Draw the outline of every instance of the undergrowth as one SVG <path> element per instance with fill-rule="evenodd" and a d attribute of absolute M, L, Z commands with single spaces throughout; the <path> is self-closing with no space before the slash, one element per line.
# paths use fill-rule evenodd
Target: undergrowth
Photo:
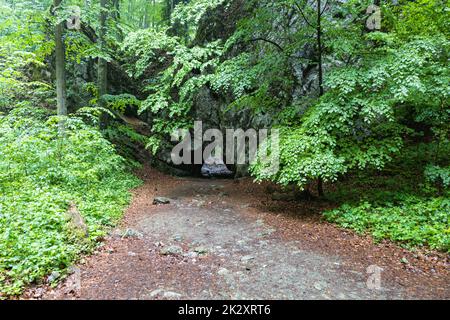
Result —
<path fill-rule="evenodd" d="M 372 235 L 375 241 L 388 239 L 410 249 L 417 247 L 425 247 L 450 253 L 450 193 L 447 182 L 450 169 L 445 165 L 450 150 L 448 144 L 439 146 L 432 144 L 420 144 L 405 148 L 399 160 L 387 167 L 382 173 L 370 172 L 360 173 L 339 184 L 339 189 L 328 195 L 329 199 L 341 205 L 336 209 L 324 212 L 325 219 L 342 227 L 352 229 L 361 234 L 368 233 Z M 427 165 L 431 159 L 443 164 L 439 169 L 432 170 Z M 435 148 L 440 148 L 438 157 Z"/>
<path fill-rule="evenodd" d="M 141 182 L 130 173 L 129 164 L 117 154 L 113 145 L 105 139 L 97 128 L 85 124 L 81 119 L 74 117 L 65 119 L 65 129 L 63 135 L 58 132 L 59 119 L 48 115 L 43 109 L 24 107 L 15 109 L 5 116 L 0 116 L 0 298 L 20 294 L 26 285 L 39 281 L 54 271 L 62 275 L 81 253 L 91 251 L 95 246 L 97 240 L 103 236 L 109 227 L 113 226 L 122 216 L 123 210 L 130 200 L 129 190 Z M 85 221 L 88 231 L 88 237 L 81 239 L 70 231 L 66 212 L 71 203 L 75 204 Z"/>

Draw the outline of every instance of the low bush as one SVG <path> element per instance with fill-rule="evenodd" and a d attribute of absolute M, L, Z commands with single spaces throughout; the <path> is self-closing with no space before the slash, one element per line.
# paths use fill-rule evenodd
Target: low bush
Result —
<path fill-rule="evenodd" d="M 61 134 L 58 129 L 61 119 L 49 116 L 40 108 L 21 107 L 15 109 L 5 116 L 0 116 L 0 296 L 7 296 L 21 293 L 25 285 L 38 281 L 53 271 L 63 274 L 65 269 L 73 263 L 82 252 L 88 252 L 95 246 L 96 240 L 105 235 L 107 228 L 113 226 L 121 216 L 124 208 L 130 200 L 129 190 L 140 183 L 130 172 L 123 157 L 118 156 L 113 145 L 104 138 L 97 128 L 85 124 L 81 119 L 74 117 L 65 119 L 65 130 Z M 70 231 L 66 213 L 71 203 L 75 204 L 86 224 L 88 231 L 88 239 L 81 239 Z"/>

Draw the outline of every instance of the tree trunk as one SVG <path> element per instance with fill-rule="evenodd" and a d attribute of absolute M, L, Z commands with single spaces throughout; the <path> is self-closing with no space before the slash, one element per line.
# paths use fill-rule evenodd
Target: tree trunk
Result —
<path fill-rule="evenodd" d="M 323 96 L 324 92 L 323 83 L 323 64 L 322 59 L 323 53 L 322 42 L 322 38 L 321 19 L 322 15 L 321 0 L 317 0 L 317 34 L 318 60 L 318 78 L 319 94 L 319 98 Z M 324 196 L 323 185 L 323 181 L 321 177 L 319 177 L 317 182 L 319 198 L 320 197 Z"/>
<path fill-rule="evenodd" d="M 63 39 L 63 25 L 64 24 L 60 23 L 55 26 L 54 35 L 55 33 L 55 41 L 56 73 L 56 82 L 57 104 L 57 114 L 61 116 L 67 115 L 66 92 L 65 66 L 65 51 Z M 53 5 L 55 10 L 61 4 L 61 0 L 54 0 Z"/>
<path fill-rule="evenodd" d="M 124 36 L 122 30 L 118 25 L 121 19 L 120 6 L 120 0 L 112 0 L 112 5 L 111 3 L 112 9 L 111 16 L 114 21 L 115 21 L 117 26 L 116 29 L 116 33 L 117 33 L 116 37 L 119 42 L 121 42 L 124 40 Z"/>
<path fill-rule="evenodd" d="M 100 57 L 98 59 L 97 74 L 99 106 L 101 107 L 105 107 L 103 96 L 107 93 L 107 61 Z M 100 0 L 99 30 L 99 34 L 98 41 L 100 50 L 103 51 L 105 47 L 106 26 L 107 14 L 107 0 Z M 100 126 L 106 126 L 107 118 L 103 112 L 100 122 Z"/>
<path fill-rule="evenodd" d="M 156 23 L 155 14 L 153 12 L 152 17 L 152 20 L 151 24 L 153 29 L 156 29 Z M 153 11 L 154 12 L 156 8 L 155 9 L 156 2 L 155 4 L 155 0 L 152 0 L 152 13 Z"/>
<path fill-rule="evenodd" d="M 143 29 L 147 29 L 149 25 L 148 20 L 148 3 L 146 3 L 145 6 L 144 10 L 143 19 L 142 27 Z"/>
<path fill-rule="evenodd" d="M 318 183 L 318 193 L 319 197 L 323 197 L 324 195 L 323 185 L 323 181 L 322 178 L 318 178 L 317 185 Z"/>
<path fill-rule="evenodd" d="M 321 0 L 317 0 L 317 36 L 318 58 L 318 65 L 319 97 L 320 97 L 324 94 L 323 81 L 323 65 L 322 58 L 323 54 L 322 41 L 321 18 L 322 15 L 321 10 Z"/>

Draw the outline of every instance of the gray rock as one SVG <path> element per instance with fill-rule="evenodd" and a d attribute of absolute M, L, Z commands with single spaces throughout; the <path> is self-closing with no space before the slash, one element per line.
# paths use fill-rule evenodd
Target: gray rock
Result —
<path fill-rule="evenodd" d="M 265 237 L 270 235 L 274 233 L 276 230 L 272 228 L 268 228 L 266 229 L 257 235 L 260 237 Z"/>
<path fill-rule="evenodd" d="M 133 229 L 129 228 L 128 229 L 124 231 L 121 235 L 122 238 L 141 238 L 143 237 L 142 233 L 139 232 Z"/>
<path fill-rule="evenodd" d="M 338 293 L 337 298 L 343 300 L 347 299 L 347 296 L 343 293 Z"/>
<path fill-rule="evenodd" d="M 55 271 L 53 271 L 48 277 L 47 279 L 48 283 L 52 283 L 59 279 L 61 275 L 59 272 Z"/>
<path fill-rule="evenodd" d="M 327 288 L 328 285 L 327 284 L 325 281 L 318 281 L 314 283 L 314 288 L 319 291 L 321 291 Z"/>
<path fill-rule="evenodd" d="M 67 271 L 70 275 L 75 273 L 79 273 L 80 272 L 80 268 L 79 268 L 75 266 L 70 266 Z"/>
<path fill-rule="evenodd" d="M 171 202 L 171 199 L 164 197 L 155 197 L 153 201 L 153 205 L 168 204 L 172 203 Z"/>
<path fill-rule="evenodd" d="M 202 207 L 205 203 L 205 201 L 203 200 L 192 199 L 192 204 L 198 207 Z"/>
<path fill-rule="evenodd" d="M 184 239 L 182 235 L 177 234 L 173 236 L 173 240 L 179 242 L 183 241 Z"/>
<path fill-rule="evenodd" d="M 198 253 L 191 251 L 190 251 L 184 255 L 185 257 L 193 259 L 198 257 Z"/>
<path fill-rule="evenodd" d="M 165 255 L 178 255 L 183 253 L 183 249 L 179 246 L 173 245 L 174 246 L 165 247 L 160 250 L 160 254 Z"/>
<path fill-rule="evenodd" d="M 183 295 L 180 293 L 172 291 L 166 291 L 163 289 L 156 289 L 149 293 L 150 298 L 161 297 L 167 299 L 180 299 Z"/>
<path fill-rule="evenodd" d="M 89 236 L 88 229 L 88 228 L 82 216 L 77 207 L 74 203 L 71 203 L 67 212 L 66 215 L 69 221 L 69 228 L 78 235 L 83 238 L 87 238 Z"/>
<path fill-rule="evenodd" d="M 162 289 L 157 289 L 151 292 L 150 293 L 150 297 L 155 297 L 159 295 L 161 295 L 159 294 L 165 291 Z"/>
<path fill-rule="evenodd" d="M 247 256 L 243 256 L 241 259 L 241 261 L 245 263 L 246 262 L 248 262 L 255 259 L 255 257 L 250 255 L 245 255 Z"/>
<path fill-rule="evenodd" d="M 202 246 L 199 246 L 195 248 L 194 251 L 195 252 L 201 255 L 203 254 L 207 254 L 208 253 L 208 249 Z"/>
<path fill-rule="evenodd" d="M 218 272 L 218 275 L 225 276 L 229 274 L 230 272 L 228 269 L 224 268 L 220 268 Z"/>
<path fill-rule="evenodd" d="M 35 298 L 39 298 L 43 296 L 44 292 L 44 288 L 37 288 L 34 292 L 33 297 Z"/>
<path fill-rule="evenodd" d="M 206 177 L 228 177 L 233 175 L 233 172 L 228 169 L 221 158 L 215 157 L 211 157 L 206 160 L 201 169 L 201 174 Z"/>
<path fill-rule="evenodd" d="M 176 292 L 168 291 L 166 292 L 164 292 L 163 297 L 169 299 L 178 299 L 182 297 L 182 294 Z"/>
<path fill-rule="evenodd" d="M 160 241 L 156 242 L 153 244 L 157 247 L 163 247 L 164 245 L 164 243 Z"/>

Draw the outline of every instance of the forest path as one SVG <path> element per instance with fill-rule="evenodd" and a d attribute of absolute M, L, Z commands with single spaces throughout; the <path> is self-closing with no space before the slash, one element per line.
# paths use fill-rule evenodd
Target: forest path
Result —
<path fill-rule="evenodd" d="M 104 244 L 93 256 L 85 258 L 75 273 L 56 289 L 48 291 L 42 298 L 87 299 L 398 299 L 422 297 L 448 297 L 448 282 L 442 283 L 442 275 L 438 275 L 433 281 L 426 275 L 422 282 L 417 280 L 417 272 L 396 270 L 380 273 L 381 289 L 369 289 L 366 283 L 370 274 L 366 274 L 367 266 L 378 265 L 386 270 L 386 263 L 373 244 L 367 244 L 364 240 L 309 216 L 283 217 L 277 211 L 289 211 L 289 203 L 265 204 L 263 188 L 243 181 L 238 183 L 228 180 L 182 179 L 167 177 L 153 171 L 148 174 L 145 184 L 135 191 L 134 200 L 127 212 L 124 222 L 105 240 Z M 372 257 L 362 261 L 355 252 L 348 254 L 332 247 L 336 235 L 349 245 L 364 247 L 360 253 Z M 171 204 L 152 205 L 155 195 L 171 198 Z M 283 226 L 292 225 L 306 236 L 300 237 Z M 402 249 L 381 246 L 391 254 L 403 253 Z M 304 238 L 313 239 L 322 245 L 314 246 Z M 261 206 L 272 209 L 265 213 Z M 321 233 L 325 233 L 329 236 L 325 240 Z M 327 247 L 332 250 L 320 250 Z"/>

